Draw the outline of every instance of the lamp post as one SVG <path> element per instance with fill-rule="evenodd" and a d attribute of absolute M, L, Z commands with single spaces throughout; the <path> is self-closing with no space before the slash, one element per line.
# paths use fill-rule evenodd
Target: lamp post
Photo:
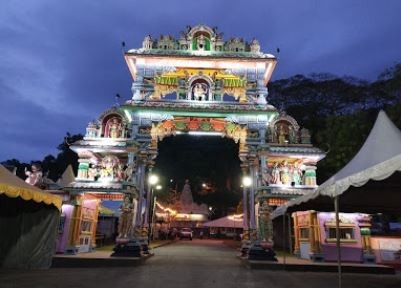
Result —
<path fill-rule="evenodd" d="M 150 224 L 150 231 L 151 239 L 154 240 L 154 228 L 155 222 L 154 220 L 155 216 L 156 204 L 157 196 L 154 196 L 153 198 L 153 202 L 151 206 L 152 208 Z M 156 190 L 161 190 L 162 188 L 162 186 L 161 185 L 157 185 L 155 186 Z M 153 193 L 152 194 L 153 196 Z"/>
<path fill-rule="evenodd" d="M 242 180 L 243 192 L 243 235 L 245 236 L 244 238 L 248 237 L 247 236 L 248 231 L 249 227 L 248 222 L 248 211 L 247 206 L 248 208 L 247 199 L 247 188 L 251 186 L 252 184 L 252 178 L 249 176 L 244 176 Z M 252 217 L 252 213 L 250 216 Z M 248 239 L 245 239 L 243 240 L 248 240 Z"/>
<path fill-rule="evenodd" d="M 149 219 L 152 214 L 149 213 L 152 208 L 152 204 L 153 192 L 153 186 L 158 183 L 159 179 L 157 175 L 153 174 L 150 174 L 148 178 L 148 182 L 149 186 L 147 204 L 145 217 L 144 221 L 145 220 L 144 226 L 147 227 L 148 227 L 148 242 L 150 242 L 151 224 L 151 219 Z"/>

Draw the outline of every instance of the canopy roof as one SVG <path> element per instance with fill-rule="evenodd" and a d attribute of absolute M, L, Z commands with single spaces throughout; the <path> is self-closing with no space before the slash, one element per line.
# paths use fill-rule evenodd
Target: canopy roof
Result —
<path fill-rule="evenodd" d="M 229 215 L 231 216 L 227 216 L 217 219 L 204 223 L 203 226 L 207 227 L 234 228 L 243 228 L 243 220 L 242 215 Z"/>
<path fill-rule="evenodd" d="M 401 209 L 399 205 L 401 202 L 401 178 L 398 172 L 389 178 L 395 171 L 401 171 L 401 132 L 387 116 L 384 111 L 380 111 L 375 123 L 368 137 L 360 150 L 347 165 L 321 185 L 316 191 L 293 200 L 281 206 L 274 211 L 273 217 L 277 217 L 287 212 L 312 209 L 323 211 L 334 211 L 332 198 L 340 195 L 340 211 L 347 212 L 360 212 L 373 213 L 382 212 L 401 213 Z M 376 182 L 387 178 L 385 182 Z M 356 188 L 364 185 L 366 185 L 362 188 Z"/>
<path fill-rule="evenodd" d="M 57 180 L 57 184 L 63 187 L 69 186 L 69 184 L 75 181 L 75 177 L 72 166 L 70 165 L 68 165 L 68 166 L 63 173 L 61 177 Z"/>
<path fill-rule="evenodd" d="M 12 198 L 20 197 L 24 200 L 27 201 L 31 200 L 38 203 L 42 202 L 48 205 L 53 205 L 60 209 L 62 204 L 62 198 L 56 196 L 49 193 L 46 193 L 39 189 L 33 186 L 28 184 L 7 170 L 4 166 L 0 164 L 0 195 L 4 193 L 7 197 Z"/>

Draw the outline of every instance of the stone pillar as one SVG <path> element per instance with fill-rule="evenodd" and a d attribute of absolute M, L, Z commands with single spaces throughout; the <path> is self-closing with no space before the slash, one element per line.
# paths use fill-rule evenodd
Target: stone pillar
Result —
<path fill-rule="evenodd" d="M 88 179 L 88 175 L 89 165 L 89 159 L 79 159 L 78 161 L 79 163 L 77 177 L 79 179 Z"/>
<path fill-rule="evenodd" d="M 145 227 L 148 227 L 151 207 L 150 208 L 151 203 L 152 193 L 152 189 L 151 185 L 148 180 L 149 176 L 151 174 L 154 162 L 153 164 L 151 160 L 148 164 L 148 172 L 145 180 L 147 185 L 146 204 L 144 220 L 143 222 Z"/>
<path fill-rule="evenodd" d="M 256 92 L 257 98 L 256 103 L 260 105 L 266 105 L 267 103 L 266 96 L 267 98 L 268 92 L 268 91 L 264 84 L 263 80 L 259 79 L 261 80 L 257 80 L 257 85 Z"/>
<path fill-rule="evenodd" d="M 246 238 L 249 236 L 248 233 L 249 228 L 248 221 L 248 202 L 247 191 L 247 187 L 243 186 L 243 200 L 242 198 L 243 206 L 243 233 L 244 237 L 242 238 Z M 242 172 L 244 177 L 246 175 L 247 165 L 245 164 L 241 164 Z M 246 240 L 250 240 L 248 239 L 243 239 Z"/>
<path fill-rule="evenodd" d="M 250 227 L 251 240 L 257 240 L 258 233 L 257 232 L 256 222 L 255 203 L 255 198 L 258 185 L 258 163 L 255 161 L 257 160 L 256 155 L 251 155 L 249 156 L 248 157 L 248 164 L 249 168 L 250 176 L 252 180 L 252 184 L 250 188 L 249 206 L 250 206 Z"/>
<path fill-rule="evenodd" d="M 305 167 L 305 172 L 303 182 L 304 185 L 309 186 L 315 186 L 317 185 L 316 180 L 316 166 L 309 165 Z"/>
<path fill-rule="evenodd" d="M 268 171 L 267 162 L 267 158 L 265 155 L 261 155 L 260 157 L 259 155 L 260 163 L 260 178 L 259 185 L 262 186 L 267 186 L 268 184 L 268 175 L 269 175 Z"/>
<path fill-rule="evenodd" d="M 247 193 L 247 188 L 245 187 L 243 187 L 243 227 L 244 231 L 247 231 L 249 229 L 248 220 L 248 211 L 247 204 L 248 200 Z"/>
<path fill-rule="evenodd" d="M 144 193 L 145 193 L 144 189 L 145 173 L 145 163 L 141 160 L 140 159 L 139 163 L 137 179 L 137 182 L 139 186 L 138 205 L 137 213 L 136 218 L 136 223 L 137 227 L 141 227 L 143 222 L 142 215 L 142 210 L 144 198 Z"/>
<path fill-rule="evenodd" d="M 135 81 L 132 85 L 131 90 L 133 94 L 132 100 L 138 101 L 143 100 L 144 97 L 143 92 L 144 85 L 143 81 L 143 77 L 138 75 L 136 80 Z"/>
<path fill-rule="evenodd" d="M 255 185 L 256 187 L 255 178 L 255 171 L 253 166 L 251 163 L 250 168 L 250 176 L 252 179 L 252 184 L 250 188 L 249 207 L 250 205 L 250 230 L 252 231 L 256 229 L 255 212 Z"/>
<path fill-rule="evenodd" d="M 133 207 L 133 212 L 132 227 L 130 235 L 131 237 L 134 236 L 134 231 L 136 229 L 134 228 L 138 226 L 137 219 L 138 212 L 139 208 L 138 204 L 138 200 L 137 200 L 134 198 L 132 203 Z"/>

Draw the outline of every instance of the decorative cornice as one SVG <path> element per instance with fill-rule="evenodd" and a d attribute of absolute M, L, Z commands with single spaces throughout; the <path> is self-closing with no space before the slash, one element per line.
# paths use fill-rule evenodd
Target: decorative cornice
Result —
<path fill-rule="evenodd" d="M 176 50 L 152 49 L 153 50 L 136 49 L 132 49 L 125 53 L 126 56 L 142 55 L 140 56 L 165 56 L 169 57 L 173 56 L 180 57 L 188 57 L 199 58 L 197 57 L 206 58 L 212 58 L 210 59 L 216 58 L 239 59 L 237 58 L 246 59 L 267 59 L 276 60 L 275 56 L 271 54 L 256 53 L 250 52 L 242 52 L 220 51 L 202 51 L 196 52 L 198 51 Z"/>
<path fill-rule="evenodd" d="M 196 101 L 136 101 L 128 100 L 124 106 L 126 107 L 137 108 L 138 110 L 143 109 L 155 110 L 174 111 L 189 111 L 223 113 L 242 113 L 240 112 L 247 113 L 274 112 L 278 111 L 274 106 L 270 105 L 244 104 L 240 103 L 232 104 L 227 104 L 226 102 L 222 102 L 202 101 L 204 102 Z"/>

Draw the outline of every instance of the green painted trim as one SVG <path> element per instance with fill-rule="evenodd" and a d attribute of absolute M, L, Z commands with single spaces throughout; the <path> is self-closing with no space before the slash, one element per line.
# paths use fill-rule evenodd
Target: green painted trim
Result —
<path fill-rule="evenodd" d="M 265 115 L 280 114 L 276 111 L 266 111 L 238 112 L 240 111 L 232 112 L 218 112 L 196 111 L 181 111 L 165 109 L 162 110 L 158 109 L 149 109 L 129 106 L 124 108 L 132 112 L 146 112 L 165 114 L 171 114 L 177 116 L 186 116 L 209 117 L 219 117 L 221 118 L 229 116 L 244 116 L 251 115 L 249 116 L 261 115 Z"/>

